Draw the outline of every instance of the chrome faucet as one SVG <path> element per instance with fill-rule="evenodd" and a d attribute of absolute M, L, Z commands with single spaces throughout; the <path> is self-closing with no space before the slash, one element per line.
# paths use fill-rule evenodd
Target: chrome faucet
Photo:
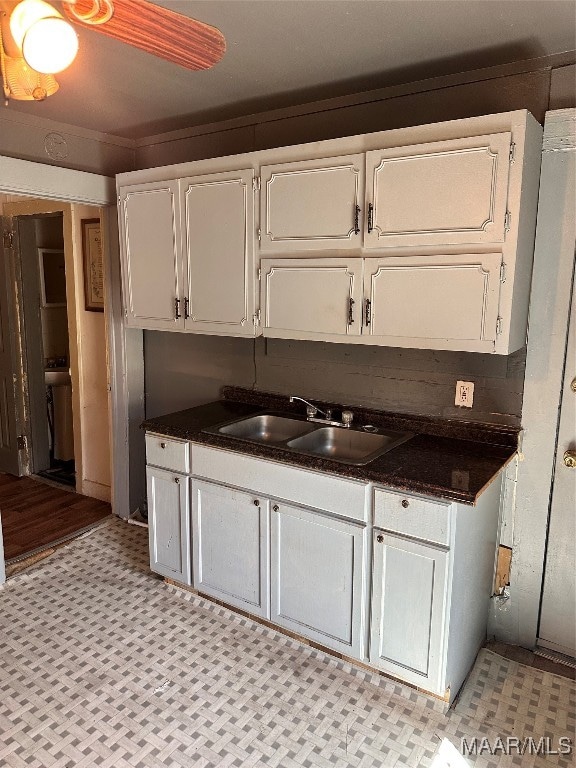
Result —
<path fill-rule="evenodd" d="M 353 418 L 353 412 L 346 410 L 342 410 L 342 421 L 340 422 L 332 420 L 332 409 L 323 410 L 303 398 L 296 396 L 290 396 L 289 399 L 290 403 L 297 401 L 303 402 L 306 406 L 307 420 L 312 422 L 321 423 L 326 425 L 350 428 Z M 318 418 L 317 415 L 320 412 L 325 418 Z"/>

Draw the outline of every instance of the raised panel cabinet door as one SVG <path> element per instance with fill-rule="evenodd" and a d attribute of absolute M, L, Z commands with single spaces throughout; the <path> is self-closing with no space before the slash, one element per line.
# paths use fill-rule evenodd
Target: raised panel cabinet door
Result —
<path fill-rule="evenodd" d="M 261 264 L 261 303 L 263 310 L 262 324 L 264 336 L 283 338 L 321 339 L 327 335 L 356 336 L 360 333 L 362 304 L 362 259 L 331 259 L 262 259 Z"/>
<path fill-rule="evenodd" d="M 391 247 L 503 242 L 505 237 L 511 133 L 502 133 L 367 152 L 367 205 L 372 207 L 367 216 L 366 247 Z"/>
<path fill-rule="evenodd" d="M 366 530 L 364 526 L 357 525 L 308 510 L 272 501 L 271 524 L 271 620 L 290 630 L 303 635 L 325 646 L 358 658 L 362 656 L 365 619 L 365 576 Z"/>
<path fill-rule="evenodd" d="M 263 253 L 293 252 L 297 250 L 309 250 L 359 247 L 361 243 L 361 229 L 364 188 L 364 155 L 351 155 L 264 166 L 261 169 L 261 241 L 260 248 Z"/>
<path fill-rule="evenodd" d="M 184 240 L 183 250 L 186 267 L 187 285 L 184 310 L 186 330 L 229 335 L 254 335 L 254 297 L 256 278 L 254 267 L 254 173 L 252 169 L 182 179 L 180 183 Z"/>
<path fill-rule="evenodd" d="M 269 618 L 269 505 L 267 499 L 257 495 L 194 479 L 191 484 L 192 490 L 192 510 L 194 553 L 193 561 L 194 587 L 200 591 L 261 617 Z"/>
<path fill-rule="evenodd" d="M 366 259 L 364 267 L 364 293 L 369 304 L 364 316 L 363 334 L 381 345 L 482 352 L 494 352 L 496 338 L 499 328 L 498 312 L 503 259 L 500 254 L 475 255 L 400 257 Z"/>
<path fill-rule="evenodd" d="M 180 249 L 180 226 L 178 208 L 178 182 L 170 181 L 128 186 L 120 189 L 120 233 L 123 273 L 123 293 L 127 325 L 141 328 L 175 330 L 183 328 L 184 322 Z"/>
<path fill-rule="evenodd" d="M 370 661 L 381 669 L 400 678 L 434 692 L 443 693 L 440 689 L 447 615 L 448 551 L 384 533 L 376 529 L 374 533 L 373 550 L 374 564 L 373 568 Z"/>
<path fill-rule="evenodd" d="M 191 584 L 190 559 L 190 526 L 188 477 L 170 471 L 147 466 L 147 488 L 150 558 L 150 566 L 153 571 L 164 576 L 186 584 Z"/>

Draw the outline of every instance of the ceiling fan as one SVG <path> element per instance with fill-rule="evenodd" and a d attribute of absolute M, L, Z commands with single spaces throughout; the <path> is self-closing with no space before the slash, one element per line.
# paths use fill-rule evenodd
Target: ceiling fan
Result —
<path fill-rule="evenodd" d="M 45 0 L 0 0 L 0 66 L 6 99 L 27 100 L 41 100 L 54 93 L 59 87 L 54 75 L 68 67 L 73 61 L 78 49 L 78 37 L 69 22 L 96 31 L 190 70 L 208 69 L 220 61 L 226 50 L 225 38 L 218 28 L 143 0 L 61 0 L 62 13 Z"/>

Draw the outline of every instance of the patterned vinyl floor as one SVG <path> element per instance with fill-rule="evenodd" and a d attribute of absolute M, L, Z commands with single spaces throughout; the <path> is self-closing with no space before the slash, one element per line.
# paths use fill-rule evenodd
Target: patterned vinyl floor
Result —
<path fill-rule="evenodd" d="M 164 584 L 147 570 L 147 530 L 114 520 L 59 550 L 50 558 L 9 580 L 0 590 L 0 765 L 12 768 L 155 768 L 160 766 L 305 768 L 423 766 L 450 768 L 512 766 L 569 768 L 575 758 L 567 755 L 501 755 L 505 736 L 547 738 L 555 749 L 561 736 L 574 735 L 576 692 L 571 680 L 530 668 L 483 649 L 456 708 L 445 715 L 441 703 L 393 681 L 353 667 L 196 596 Z M 485 753 L 463 757 L 461 739 L 472 745 L 475 737 Z"/>

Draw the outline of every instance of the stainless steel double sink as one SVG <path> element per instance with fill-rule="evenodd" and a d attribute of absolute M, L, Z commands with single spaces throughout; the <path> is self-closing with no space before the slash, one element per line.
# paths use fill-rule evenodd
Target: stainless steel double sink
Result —
<path fill-rule="evenodd" d="M 260 414 L 204 430 L 209 433 L 228 436 L 253 443 L 264 444 L 285 449 L 294 452 L 318 457 L 353 465 L 364 465 L 409 439 L 414 433 L 380 429 L 373 431 L 366 431 L 362 429 L 333 426 L 325 426 L 296 418 L 273 414 Z"/>

